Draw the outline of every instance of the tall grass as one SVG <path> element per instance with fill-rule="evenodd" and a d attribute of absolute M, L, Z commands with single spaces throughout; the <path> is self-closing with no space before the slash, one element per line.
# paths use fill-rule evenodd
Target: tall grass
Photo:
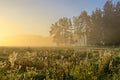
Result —
<path fill-rule="evenodd" d="M 10 49 L 13 50 L 7 53 L 9 53 L 8 60 L 2 61 L 0 61 L 0 79 L 3 80 L 115 80 L 120 79 L 120 56 L 120 50 L 119 48 L 115 49 L 104 49 L 90 48 L 86 49 L 76 48 L 42 48 L 36 49 L 38 48 L 28 49 L 23 49 L 19 48 L 21 49 Z"/>

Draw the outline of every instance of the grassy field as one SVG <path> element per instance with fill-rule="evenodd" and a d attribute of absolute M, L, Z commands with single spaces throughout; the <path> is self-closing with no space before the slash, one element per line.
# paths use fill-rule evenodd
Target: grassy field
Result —
<path fill-rule="evenodd" d="M 54 47 L 50 48 L 4 48 L 6 47 L 2 48 L 1 46 L 0 51 L 0 80 L 120 80 L 120 48 L 81 48 L 77 47 L 71 48 L 60 48 Z"/>

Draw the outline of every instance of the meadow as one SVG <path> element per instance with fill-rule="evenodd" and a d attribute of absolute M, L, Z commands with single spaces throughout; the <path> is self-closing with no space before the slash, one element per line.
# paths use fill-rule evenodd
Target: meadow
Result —
<path fill-rule="evenodd" d="M 0 80 L 120 80 L 120 48 L 97 48 L 91 47 L 87 48 L 73 47 L 63 47 L 65 48 L 56 47 L 30 48 L 20 48 L 15 47 L 11 48 L 7 47 L 1 47 L 0 50 Z"/>

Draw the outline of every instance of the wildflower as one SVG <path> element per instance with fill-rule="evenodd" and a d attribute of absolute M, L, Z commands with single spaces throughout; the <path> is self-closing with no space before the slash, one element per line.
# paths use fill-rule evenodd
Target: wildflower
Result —
<path fill-rule="evenodd" d="M 17 56 L 18 54 L 14 52 L 13 53 L 9 55 L 9 62 L 11 63 L 11 67 L 15 66 L 14 65 L 15 60 L 16 62 Z"/>

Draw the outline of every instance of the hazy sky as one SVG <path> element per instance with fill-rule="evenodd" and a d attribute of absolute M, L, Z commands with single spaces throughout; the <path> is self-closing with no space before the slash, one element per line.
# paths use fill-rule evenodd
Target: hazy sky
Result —
<path fill-rule="evenodd" d="M 47 36 L 49 35 L 49 31 L 50 25 L 59 19 L 59 18 L 63 17 L 67 17 L 72 18 L 73 16 L 77 16 L 79 15 L 81 11 L 85 10 L 90 13 L 98 7 L 98 8 L 102 8 L 102 7 L 106 1 L 107 0 L 0 0 L 0 37 L 8 36 L 9 35 L 26 34 L 34 34 Z M 115 1 L 119 1 L 117 0 L 112 0 Z"/>

